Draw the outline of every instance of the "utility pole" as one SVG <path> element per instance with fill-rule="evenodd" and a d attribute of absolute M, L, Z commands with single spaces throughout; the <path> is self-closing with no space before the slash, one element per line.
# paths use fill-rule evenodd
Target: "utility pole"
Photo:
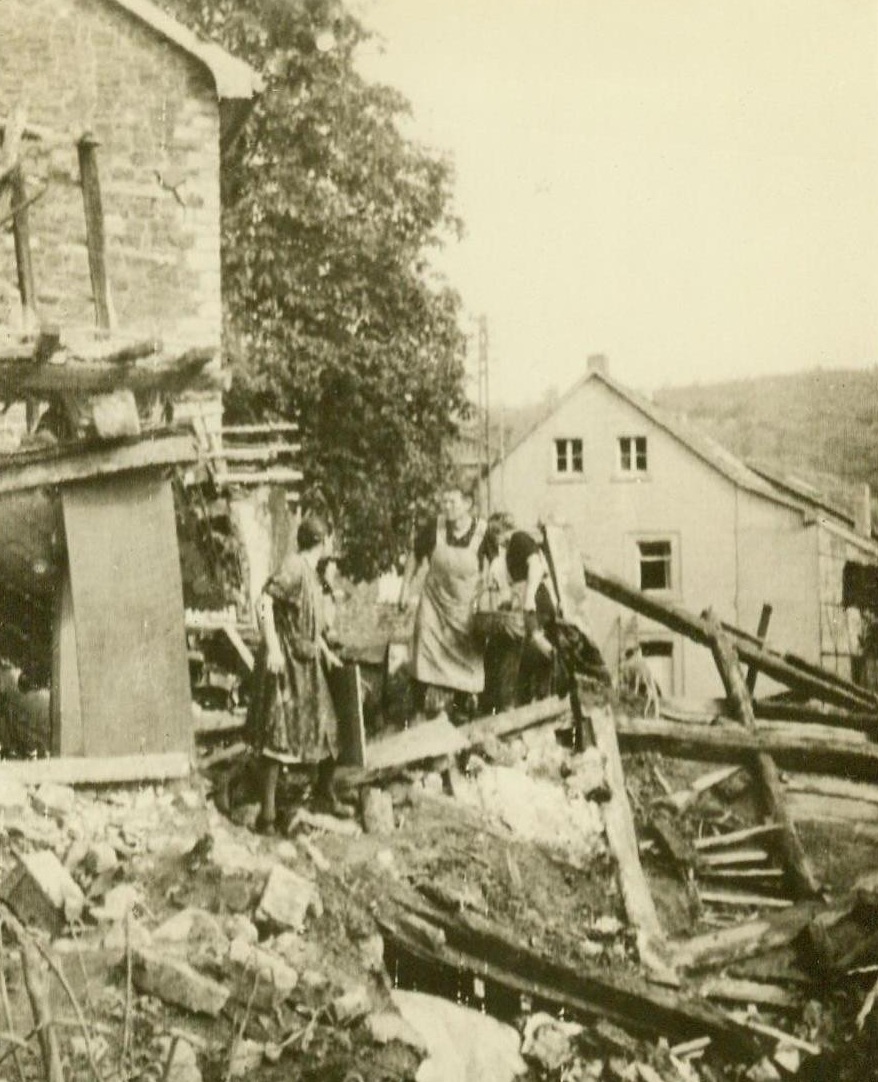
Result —
<path fill-rule="evenodd" d="M 486 518 L 491 512 L 491 494 L 490 473 L 491 465 L 489 361 L 487 317 L 483 314 L 479 317 L 478 328 L 478 406 L 483 423 L 482 430 L 478 435 L 479 483 L 481 507 Z"/>

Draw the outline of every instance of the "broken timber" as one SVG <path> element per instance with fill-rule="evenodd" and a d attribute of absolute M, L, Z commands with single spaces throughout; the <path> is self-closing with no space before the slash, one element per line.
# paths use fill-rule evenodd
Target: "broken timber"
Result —
<path fill-rule="evenodd" d="M 751 1032 L 707 1004 L 640 978 L 611 972 L 608 968 L 577 961 L 576 967 L 547 959 L 485 918 L 469 913 L 448 914 L 418 901 L 399 899 L 404 910 L 444 932 L 445 943 L 411 937 L 398 922 L 379 918 L 380 929 L 394 949 L 456 974 L 467 969 L 482 980 L 555 1008 L 563 1008 L 568 1015 L 587 1021 L 604 1018 L 635 1034 L 655 1038 L 661 1036 L 681 1040 L 707 1035 L 724 1054 L 745 1060 L 759 1056 L 764 1045 Z"/>
<path fill-rule="evenodd" d="M 668 962 L 667 943 L 640 860 L 634 821 L 627 794 L 613 716 L 609 709 L 592 713 L 591 720 L 596 746 L 604 757 L 606 778 L 611 798 L 602 806 L 607 842 L 616 860 L 620 885 L 628 918 L 636 932 L 641 961 L 662 979 L 673 979 L 672 967 Z"/>
<path fill-rule="evenodd" d="M 657 751 L 666 755 L 699 760 L 748 764 L 754 753 L 769 753 L 781 768 L 805 773 L 834 774 L 854 780 L 878 782 L 878 747 L 871 743 L 857 743 L 816 738 L 806 733 L 749 732 L 738 726 L 620 718 L 616 721 L 620 745 L 626 751 Z"/>
<path fill-rule="evenodd" d="M 762 750 L 753 755 L 752 763 L 766 817 L 780 828 L 776 840 L 777 854 L 787 871 L 790 888 L 797 898 L 813 897 L 819 892 L 820 886 L 797 832 L 784 798 L 784 793 L 776 765 L 771 756 Z M 756 722 L 747 685 L 739 666 L 736 650 L 714 617 L 710 615 L 706 621 L 711 633 L 711 650 L 729 700 L 738 719 L 749 733 L 756 734 Z"/>
<path fill-rule="evenodd" d="M 878 698 L 870 692 L 791 655 L 782 655 L 761 645 L 755 637 L 725 625 L 724 629 L 732 636 L 740 661 L 782 684 L 809 697 L 854 711 L 878 713 Z M 586 566 L 585 575 L 589 588 L 707 647 L 711 646 L 711 631 L 706 621 L 675 605 L 647 595 L 615 577 L 606 575 Z"/>

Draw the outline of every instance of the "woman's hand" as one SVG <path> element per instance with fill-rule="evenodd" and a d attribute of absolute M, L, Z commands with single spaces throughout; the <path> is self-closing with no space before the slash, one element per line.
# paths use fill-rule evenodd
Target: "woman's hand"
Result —
<path fill-rule="evenodd" d="M 344 663 L 341 658 L 323 641 L 321 646 L 323 657 L 327 666 L 331 670 L 342 668 Z"/>
<path fill-rule="evenodd" d="M 282 674 L 284 670 L 285 665 L 283 653 L 279 647 L 273 647 L 269 646 L 267 649 L 266 663 L 268 671 L 274 674 Z"/>

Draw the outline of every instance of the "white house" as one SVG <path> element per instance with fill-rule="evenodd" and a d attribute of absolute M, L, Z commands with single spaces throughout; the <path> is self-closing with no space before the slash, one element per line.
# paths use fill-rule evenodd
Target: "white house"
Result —
<path fill-rule="evenodd" d="M 542 521 L 568 522 L 574 526 L 586 562 L 699 613 L 710 605 L 724 621 L 755 632 L 764 602 L 773 606 L 768 642 L 849 678 L 863 672 L 859 611 L 842 607 L 842 582 L 845 563 L 878 565 L 878 549 L 867 518 L 860 523 L 805 492 L 756 472 L 715 443 L 665 416 L 646 399 L 610 378 L 605 357 L 590 358 L 587 372 L 560 401 L 551 414 L 528 431 L 493 468 L 490 479 L 494 505 L 510 512 L 523 527 Z M 665 695 L 712 696 L 722 692 L 709 651 L 601 597 L 592 594 L 591 618 L 596 639 L 612 672 L 627 648 L 639 643 Z"/>

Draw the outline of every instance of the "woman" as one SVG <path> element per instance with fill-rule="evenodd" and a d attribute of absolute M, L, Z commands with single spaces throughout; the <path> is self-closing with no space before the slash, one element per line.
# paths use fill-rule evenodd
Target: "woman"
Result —
<path fill-rule="evenodd" d="M 298 552 L 288 551 L 278 572 L 267 581 L 261 598 L 262 640 L 256 662 L 253 693 L 248 714 L 248 729 L 251 742 L 262 754 L 262 803 L 257 829 L 265 833 L 274 833 L 276 816 L 276 793 L 281 764 L 305 764 L 317 773 L 314 791 L 315 805 L 321 810 L 346 817 L 351 812 L 337 800 L 333 783 L 337 744 L 337 721 L 323 666 L 334 668 L 341 664 L 323 636 L 323 600 L 315 568 L 329 550 L 329 530 L 325 519 L 313 513 L 303 518 L 297 533 Z"/>
<path fill-rule="evenodd" d="M 466 712 L 474 697 L 481 694 L 485 682 L 482 655 L 472 635 L 472 616 L 480 584 L 480 557 L 486 529 L 485 523 L 472 515 L 472 497 L 458 483 L 451 483 L 442 494 L 443 513 L 420 530 L 404 572 L 398 605 L 403 612 L 408 606 L 412 581 L 425 562 L 428 567 L 415 620 L 412 647 L 413 675 L 423 693 L 426 713 L 432 715 L 449 706 L 456 716 Z"/>
<path fill-rule="evenodd" d="M 540 545 L 527 531 L 516 529 L 510 515 L 495 512 L 490 518 L 485 548 L 486 557 L 493 561 L 491 574 L 498 579 L 497 564 L 502 568 L 511 592 L 510 602 L 499 607 L 509 609 L 509 620 L 491 635 L 486 646 L 486 684 L 485 707 L 488 712 L 497 712 L 547 696 L 551 692 L 554 668 L 553 657 L 554 651 L 546 632 L 552 635 L 556 617 L 554 590 Z"/>

